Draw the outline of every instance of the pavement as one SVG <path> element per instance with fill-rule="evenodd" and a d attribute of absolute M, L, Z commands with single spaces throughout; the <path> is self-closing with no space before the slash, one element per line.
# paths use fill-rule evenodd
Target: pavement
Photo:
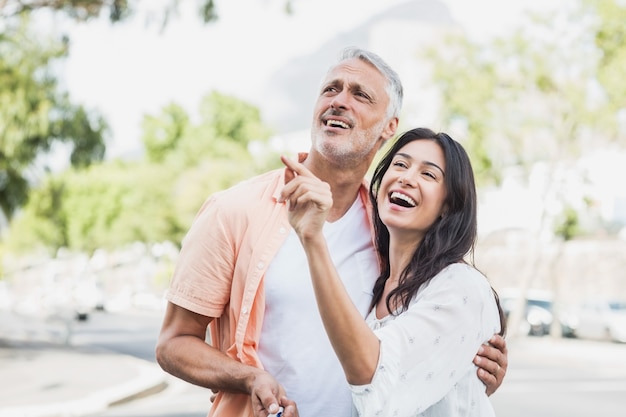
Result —
<path fill-rule="evenodd" d="M 57 317 L 52 320 L 42 320 L 0 311 L 0 381 L 0 417 L 79 417 L 93 415 L 113 406 L 164 390 L 173 379 L 154 362 L 96 347 L 70 343 L 68 333 L 72 320 L 65 317 Z"/>
<path fill-rule="evenodd" d="M 44 342 L 10 341 L 0 339 L 0 417 L 72 417 L 92 415 L 114 405 L 159 392 L 167 387 L 167 376 L 156 364 L 130 356 L 92 348 L 53 344 Z"/>
<path fill-rule="evenodd" d="M 0 417 L 78 417 L 92 415 L 103 411 L 111 406 L 160 392 L 167 388 L 169 376 L 154 363 L 126 355 L 95 348 L 61 343 L 20 339 L 7 339 L 5 334 L 0 334 Z M 510 382 L 515 381 L 515 362 L 523 357 L 532 357 L 535 362 L 553 363 L 560 361 L 571 365 L 581 361 L 602 367 L 622 376 L 626 375 L 626 344 L 621 345 L 606 343 L 593 345 L 566 339 L 552 339 L 547 337 L 509 340 Z"/>

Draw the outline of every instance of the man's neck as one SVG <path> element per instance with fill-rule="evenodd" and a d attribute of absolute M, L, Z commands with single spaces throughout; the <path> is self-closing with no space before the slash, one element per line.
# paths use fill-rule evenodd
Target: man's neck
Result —
<path fill-rule="evenodd" d="M 359 190 L 362 184 L 368 168 L 370 161 L 364 160 L 359 161 L 350 166 L 350 162 L 339 164 L 333 163 L 312 152 L 306 158 L 302 163 L 315 175 L 321 180 L 330 185 L 333 199 L 333 206 L 330 211 L 326 221 L 332 222 L 341 218 L 352 206 L 359 194 Z"/>
<path fill-rule="evenodd" d="M 330 185 L 333 199 L 333 205 L 329 213 L 327 220 L 331 222 L 338 220 L 350 209 L 358 197 L 360 188 L 362 184 L 365 173 L 360 170 L 353 170 L 349 171 L 345 169 L 337 170 L 327 169 L 322 171 L 318 178 L 326 182 Z"/>
<path fill-rule="evenodd" d="M 350 186 L 334 187 L 331 184 L 331 189 L 333 196 L 333 206 L 330 211 L 326 221 L 333 222 L 341 218 L 352 206 L 358 196 L 359 188 L 361 183 L 355 186 L 351 184 Z"/>

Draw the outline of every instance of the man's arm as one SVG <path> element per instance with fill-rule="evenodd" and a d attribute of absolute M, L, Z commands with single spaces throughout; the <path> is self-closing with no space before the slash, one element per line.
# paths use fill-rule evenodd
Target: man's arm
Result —
<path fill-rule="evenodd" d="M 268 373 L 261 369 L 238 362 L 205 342 L 206 330 L 212 318 L 198 314 L 171 303 L 168 303 L 163 322 L 156 347 L 156 359 L 163 370 L 175 376 L 192 384 L 215 390 L 246 393 L 251 396 L 255 415 L 267 415 L 264 409 L 277 410 L 276 400 L 285 396 L 285 392 L 282 386 Z M 290 414 L 295 413 L 290 409 Z"/>
<path fill-rule="evenodd" d="M 479 379 L 485 383 L 487 395 L 492 395 L 499 387 L 502 383 L 508 367 L 508 352 L 505 339 L 498 335 L 494 335 L 489 341 L 489 345 L 483 345 L 480 347 L 474 362 L 479 368 L 477 372 Z"/>

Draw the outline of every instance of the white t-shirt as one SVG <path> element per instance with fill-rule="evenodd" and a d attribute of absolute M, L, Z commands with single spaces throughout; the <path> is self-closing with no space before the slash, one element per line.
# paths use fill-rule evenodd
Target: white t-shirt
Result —
<path fill-rule="evenodd" d="M 265 277 L 265 312 L 258 350 L 259 356 L 266 370 L 284 386 L 289 397 L 297 402 L 300 417 L 317 417 L 321 416 L 350 417 L 352 412 L 351 394 L 343 370 L 329 341 L 319 314 L 305 253 L 293 229 L 269 267 Z M 371 302 L 373 285 L 379 273 L 378 260 L 373 245 L 366 212 L 361 199 L 357 198 L 354 204 L 342 218 L 332 223 L 326 223 L 323 230 L 332 259 L 345 286 L 357 307 L 365 317 Z"/>
<path fill-rule="evenodd" d="M 421 289 L 413 299 L 407 311 L 397 316 L 389 315 L 380 320 L 375 317 L 375 310 L 368 315 L 367 322 L 381 341 L 381 351 L 377 370 L 370 384 L 351 387 L 354 404 L 360 417 L 488 417 L 495 416 L 492 406 L 485 392 L 485 386 L 477 377 L 477 368 L 472 362 L 479 346 L 500 330 L 499 314 L 493 293 L 487 280 L 480 272 L 468 265 L 459 263 L 448 266 Z"/>

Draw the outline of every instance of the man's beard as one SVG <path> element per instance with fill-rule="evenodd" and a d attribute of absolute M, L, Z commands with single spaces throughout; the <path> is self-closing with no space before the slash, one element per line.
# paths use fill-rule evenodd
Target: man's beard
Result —
<path fill-rule="evenodd" d="M 382 133 L 385 120 L 381 122 L 369 129 L 349 138 L 326 136 L 320 128 L 313 132 L 312 139 L 314 149 L 319 153 L 337 164 L 350 166 L 360 164 L 365 159 L 369 157 L 374 149 L 379 146 L 379 139 Z"/>

